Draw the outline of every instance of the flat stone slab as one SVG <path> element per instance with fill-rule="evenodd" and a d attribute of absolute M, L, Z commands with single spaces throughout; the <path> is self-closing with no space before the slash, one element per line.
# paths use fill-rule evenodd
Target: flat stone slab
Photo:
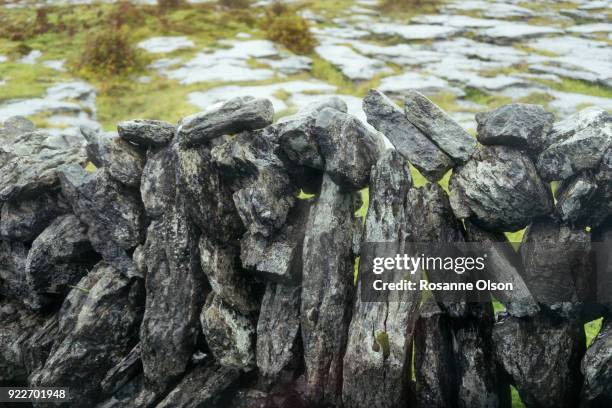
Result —
<path fill-rule="evenodd" d="M 386 94 L 399 95 L 406 95 L 410 90 L 415 90 L 427 95 L 430 95 L 442 92 L 450 92 L 458 96 L 465 96 L 465 92 L 459 88 L 452 86 L 445 80 L 436 76 L 423 73 L 413 72 L 407 72 L 400 75 L 387 77 L 383 78 L 378 89 Z"/>
<path fill-rule="evenodd" d="M 567 31 L 578 34 L 583 34 L 604 33 L 608 33 L 612 32 L 612 24 L 606 23 L 594 23 L 590 24 L 584 24 L 571 27 L 567 28 Z"/>
<path fill-rule="evenodd" d="M 468 1 L 461 1 L 447 5 L 445 9 L 449 10 L 470 11 L 483 11 L 485 17 L 507 19 L 505 18 L 524 17 L 531 17 L 536 14 L 530 9 L 510 4 L 498 2 L 491 2 L 479 0 Z"/>
<path fill-rule="evenodd" d="M 429 24 L 450 26 L 450 27 L 466 29 L 471 28 L 483 28 L 494 27 L 503 21 L 492 19 L 484 19 L 461 15 L 455 15 L 437 14 L 435 15 L 423 15 L 412 18 L 411 22 L 419 24 Z"/>
<path fill-rule="evenodd" d="M 182 49 L 191 48 L 195 46 L 192 40 L 184 36 L 163 36 L 159 37 L 153 37 L 138 43 L 137 46 L 146 51 L 152 53 L 167 53 Z"/>
<path fill-rule="evenodd" d="M 564 31 L 553 27 L 537 26 L 521 23 L 512 23 L 508 22 L 508 23 L 498 25 L 494 27 L 484 29 L 479 31 L 478 35 L 486 40 L 497 43 L 510 43 L 529 38 L 538 37 L 551 34 L 559 34 Z"/>
<path fill-rule="evenodd" d="M 451 27 L 447 27 L 439 25 L 415 24 L 408 25 L 391 23 L 376 23 L 372 24 L 364 24 L 363 28 L 368 30 L 375 35 L 387 37 L 400 37 L 406 40 L 421 40 L 447 38 L 458 33 L 458 29 Z"/>
<path fill-rule="evenodd" d="M 364 56 L 356 52 L 350 47 L 339 45 L 324 45 L 314 48 L 321 57 L 335 66 L 348 78 L 352 80 L 367 80 L 377 75 L 392 72 L 390 68 L 386 66 L 384 62 Z"/>

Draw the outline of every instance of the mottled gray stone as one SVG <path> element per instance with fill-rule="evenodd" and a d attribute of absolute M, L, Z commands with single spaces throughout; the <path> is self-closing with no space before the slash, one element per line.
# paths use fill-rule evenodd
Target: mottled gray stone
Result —
<path fill-rule="evenodd" d="M 325 161 L 325 171 L 336 183 L 349 189 L 360 189 L 365 187 L 369 180 L 371 167 L 375 164 L 384 149 L 384 143 L 377 133 L 372 132 L 359 120 L 351 115 L 344 113 L 332 108 L 326 108 L 318 113 L 314 128 L 321 153 Z"/>
<path fill-rule="evenodd" d="M 482 272 L 484 277 L 494 282 L 509 283 L 513 285 L 513 291 L 491 291 L 492 296 L 503 304 L 510 315 L 518 317 L 531 316 L 539 311 L 539 307 L 523 278 L 523 267 L 522 260 L 513 249 L 506 236 L 502 233 L 490 232 L 480 228 L 472 223 L 466 221 L 467 241 L 472 242 L 480 242 L 484 244 L 483 249 L 487 259 L 485 268 Z"/>
<path fill-rule="evenodd" d="M 525 227 L 533 218 L 547 214 L 552 211 L 552 194 L 548 185 L 544 184 L 537 174 L 535 167 L 529 158 L 519 150 L 502 146 L 489 146 L 478 150 L 469 161 L 455 170 L 450 180 L 451 204 L 455 213 L 458 218 L 470 218 L 475 224 L 494 231 L 515 231 Z"/>
<path fill-rule="evenodd" d="M 27 285 L 25 277 L 25 264 L 28 253 L 28 247 L 24 243 L 17 241 L 0 240 L 0 295 L 12 299 L 23 302 L 29 298 Z"/>
<path fill-rule="evenodd" d="M 493 334 L 496 355 L 499 362 L 505 371 L 512 379 L 525 406 L 558 408 L 559 407 L 569 408 L 578 406 L 582 376 L 580 372 L 580 361 L 585 350 L 585 338 L 581 324 L 565 320 L 556 320 L 545 314 L 539 314 L 531 318 L 519 318 L 508 316 L 495 324 Z"/>
<path fill-rule="evenodd" d="M 141 349 L 138 343 L 119 363 L 110 369 L 109 369 L 101 383 L 101 388 L 105 394 L 114 394 L 120 391 L 120 389 L 131 381 L 135 377 L 142 372 Z"/>
<path fill-rule="evenodd" d="M 139 188 L 145 161 L 145 152 L 138 147 L 120 138 L 114 133 L 93 131 L 82 127 L 81 132 L 87 141 L 86 149 L 88 158 L 96 167 L 105 169 L 113 179 L 123 184 L 128 187 Z"/>
<path fill-rule="evenodd" d="M 568 227 L 556 220 L 547 217 L 534 221 L 526 230 L 520 250 L 524 266 L 523 277 L 535 299 L 540 303 L 556 310 L 563 314 L 570 313 L 577 313 L 581 311 L 580 302 L 590 302 L 594 298 L 594 286 L 593 262 L 588 254 L 591 249 L 591 238 L 589 233 L 582 229 Z"/>
<path fill-rule="evenodd" d="M 461 163 L 466 162 L 470 157 L 474 151 L 477 143 L 475 139 L 436 105 L 423 95 L 416 91 L 409 91 L 406 98 L 405 111 L 408 120 L 456 162 Z"/>
<path fill-rule="evenodd" d="M 140 187 L 141 198 L 148 217 L 154 219 L 161 217 L 167 209 L 171 206 L 174 199 L 176 188 L 176 158 L 172 146 L 168 146 L 156 151 L 152 149 L 147 152 L 147 159 L 143 171 Z"/>
<path fill-rule="evenodd" d="M 604 407 L 612 404 L 612 326 L 608 320 L 604 324 L 601 331 L 587 351 L 581 363 L 581 371 L 584 376 L 584 381 L 581 398 L 581 407 L 590 408 Z"/>
<path fill-rule="evenodd" d="M 262 303 L 257 326 L 256 355 L 257 367 L 265 382 L 271 385 L 286 384 L 293 380 L 301 362 L 300 321 L 300 287 L 281 283 L 268 283 Z"/>
<path fill-rule="evenodd" d="M 548 181 L 566 179 L 584 170 L 596 169 L 599 165 L 604 154 L 608 148 L 612 146 L 612 115 L 600 108 L 588 108 L 555 125 L 548 137 L 550 143 L 547 147 L 538 157 L 536 165 L 542 178 Z"/>
<path fill-rule="evenodd" d="M 222 406 L 217 404 L 221 402 L 223 396 L 223 392 L 233 384 L 239 377 L 239 371 L 234 369 L 228 368 L 211 361 L 208 361 L 197 366 L 182 379 L 177 385 L 156 407 L 161 408 L 184 408 L 213 407 Z"/>
<path fill-rule="evenodd" d="M 157 120 L 137 119 L 133 120 L 119 122 L 117 126 L 119 137 L 129 142 L 145 147 L 161 147 L 167 145 L 174 137 L 176 130 L 176 126 L 166 122 Z"/>
<path fill-rule="evenodd" d="M 296 282 L 301 279 L 302 261 L 302 250 L 306 224 L 311 206 L 311 200 L 298 200 L 288 215 L 286 223 L 272 236 L 267 238 L 260 234 L 246 233 L 241 242 L 241 258 L 243 267 L 254 271 L 268 280 L 286 283 Z"/>
<path fill-rule="evenodd" d="M 258 309 L 259 305 L 257 301 L 253 290 L 255 283 L 251 281 L 245 271 L 241 269 L 238 249 L 234 247 L 215 243 L 205 236 L 201 236 L 199 243 L 200 264 L 214 293 L 220 297 L 224 302 L 244 315 L 248 315 Z"/>
<path fill-rule="evenodd" d="M 144 210 L 139 196 L 134 192 L 111 178 L 108 172 L 100 170 L 94 174 L 90 174 L 78 165 L 63 166 L 60 170 L 60 176 L 63 194 L 70 203 L 75 214 L 88 228 L 88 236 L 93 248 L 108 262 L 127 276 L 132 276 L 134 267 L 132 260 L 127 251 L 139 245 L 144 239 Z"/>
<path fill-rule="evenodd" d="M 354 290 L 353 279 L 353 268 L 354 257 L 348 243 L 352 242 L 352 219 L 354 211 L 351 194 L 345 193 L 328 176 L 324 176 L 321 193 L 311 210 L 304 239 L 303 260 L 302 296 L 300 311 L 306 373 L 306 395 L 311 404 L 338 404 L 341 399 L 342 369 L 342 360 L 346 346 Z"/>
<path fill-rule="evenodd" d="M 344 358 L 342 399 L 345 407 L 381 407 L 406 405 L 408 400 L 410 372 L 410 347 L 412 343 L 412 332 L 417 320 L 421 295 L 419 291 L 392 293 L 377 302 L 369 302 L 362 298 L 362 282 L 360 278 L 353 308 L 353 314 L 349 330 L 347 348 Z M 376 164 L 372 171 L 370 186 L 370 207 L 366 220 L 363 242 L 389 242 L 399 253 L 405 246 L 404 240 L 410 226 L 406 219 L 407 213 L 410 209 L 407 205 L 407 194 L 412 185 L 408 164 L 397 151 L 387 151 Z M 400 278 L 402 272 L 398 271 L 393 280 Z M 364 269 L 360 273 L 370 273 Z"/>
<path fill-rule="evenodd" d="M 184 204 L 178 196 L 172 207 L 161 220 L 153 221 L 148 228 L 145 249 L 147 264 L 146 295 L 146 307 L 140 333 L 143 367 L 147 389 L 161 392 L 184 373 L 195 350 L 199 331 L 198 318 L 205 296 L 202 282 L 204 278 L 199 266 L 198 251 L 199 234 L 187 215 Z"/>
<path fill-rule="evenodd" d="M 91 272 L 99 277 L 93 286 L 85 294 L 70 331 L 63 331 L 66 335 L 62 340 L 55 343 L 44 367 L 32 376 L 31 384 L 36 386 L 59 387 L 70 387 L 73 400 L 85 404 L 92 404 L 101 399 L 101 383 L 107 371 L 121 361 L 124 355 L 128 353 L 136 342 L 138 330 L 142 316 L 143 290 L 140 282 L 127 279 L 117 270 L 103 263 L 96 265 L 97 272 Z"/>
<path fill-rule="evenodd" d="M 284 153 L 291 163 L 296 163 L 300 165 L 322 170 L 324 167 L 324 159 L 319 149 L 318 142 L 315 135 L 314 130 L 315 123 L 318 115 L 324 108 L 331 108 L 346 113 L 347 109 L 346 103 L 340 98 L 335 96 L 321 99 L 307 105 L 295 114 L 281 118 L 276 123 L 271 126 L 273 135 L 273 140 L 277 142 Z"/>
<path fill-rule="evenodd" d="M 585 172 L 561 184 L 557 192 L 556 210 L 562 220 L 571 225 L 595 228 L 612 214 L 612 147 L 604 155 L 599 166 L 595 171 Z"/>
<path fill-rule="evenodd" d="M 89 272 L 98 261 L 100 257 L 93 251 L 87 235 L 87 227 L 79 221 L 75 215 L 65 215 L 57 218 L 35 239 L 28 254 L 25 265 L 25 272 L 26 280 L 30 290 L 38 297 L 43 297 L 30 305 L 40 307 L 46 303 L 44 297 L 49 296 L 59 297 L 66 294 L 71 286 L 77 284 L 80 279 Z"/>
<path fill-rule="evenodd" d="M 59 184 L 58 173 L 58 168 L 65 164 L 85 164 L 86 156 L 83 146 L 62 135 L 51 135 L 41 131 L 25 131 L 23 127 L 18 126 L 14 127 L 10 126 L 3 128 L 0 134 L 0 201 L 15 200 L 30 196 L 34 196 Z"/>
<path fill-rule="evenodd" d="M 434 301 L 430 300 L 423 307 L 415 328 L 414 356 L 413 354 L 416 381 L 415 394 L 417 408 L 440 408 L 457 407 L 458 380 L 453 347 L 454 337 L 449 316 L 442 312 Z"/>
<path fill-rule="evenodd" d="M 452 160 L 430 140 L 411 124 L 399 107 L 382 93 L 376 90 L 371 90 L 363 101 L 363 108 L 367 116 L 368 122 L 378 130 L 384 134 L 400 153 L 426 177 L 431 181 L 438 181 L 453 165 Z"/>
<path fill-rule="evenodd" d="M 230 135 L 239 133 L 243 131 L 260 129 L 272 124 L 274 112 L 271 102 L 266 99 L 256 99 L 252 97 L 237 97 L 215 105 L 202 112 L 183 118 L 179 123 L 177 134 L 180 142 L 192 144 L 201 144 L 224 135 Z"/>
<path fill-rule="evenodd" d="M 517 103 L 503 106 L 494 110 L 476 114 L 476 120 L 478 124 L 478 133 L 477 138 L 480 143 L 488 145 L 504 145 L 528 149 L 530 153 L 537 154 L 544 148 L 545 138 L 551 129 L 554 121 L 554 114 L 545 111 L 543 106 Z"/>
<path fill-rule="evenodd" d="M 256 367 L 255 344 L 256 327 L 249 318 L 240 314 L 224 303 L 220 297 L 215 294 L 210 294 L 207 299 L 200 316 L 202 329 L 208 345 L 219 364 L 225 367 L 243 371 L 249 371 Z"/>
<path fill-rule="evenodd" d="M 36 238 L 49 224 L 54 218 L 69 211 L 69 206 L 61 196 L 55 193 L 44 193 L 32 198 L 13 202 L 7 202 L 3 204 L 0 216 L 0 238 L 30 242 Z"/>

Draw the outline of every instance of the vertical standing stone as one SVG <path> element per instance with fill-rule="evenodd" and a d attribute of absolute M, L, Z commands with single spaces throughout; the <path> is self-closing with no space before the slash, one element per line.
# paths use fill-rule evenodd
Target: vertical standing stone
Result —
<path fill-rule="evenodd" d="M 340 403 L 342 387 L 342 360 L 345 351 L 354 290 L 353 279 L 353 266 L 354 258 L 351 250 L 353 206 L 351 194 L 341 193 L 340 188 L 328 176 L 324 176 L 322 189 L 318 200 L 311 211 L 306 230 L 303 253 L 304 258 L 301 309 L 302 336 L 306 369 L 306 394 L 312 405 L 330 404 L 335 405 Z"/>
<path fill-rule="evenodd" d="M 408 393 L 410 373 L 410 355 L 412 340 L 412 332 L 417 319 L 420 296 L 420 292 L 394 292 L 377 302 L 372 302 L 362 298 L 361 286 L 367 282 L 360 279 L 357 291 L 357 299 L 354 305 L 343 369 L 344 382 L 343 389 L 343 402 L 345 407 L 388 407 L 405 406 L 408 400 Z M 371 175 L 370 196 L 370 210 L 367 215 L 363 242 L 377 243 L 382 242 L 388 243 L 399 252 L 404 248 L 407 224 L 406 219 L 406 196 L 412 184 L 408 164 L 397 151 L 387 151 L 374 167 Z M 397 271 L 398 277 L 403 272 Z"/>

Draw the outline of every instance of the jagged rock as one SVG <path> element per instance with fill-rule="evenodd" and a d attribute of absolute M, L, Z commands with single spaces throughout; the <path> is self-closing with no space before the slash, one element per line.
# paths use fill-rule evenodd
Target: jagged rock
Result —
<path fill-rule="evenodd" d="M 347 349 L 344 358 L 342 399 L 345 407 L 373 407 L 402 406 L 407 404 L 410 378 L 409 350 L 412 343 L 412 332 L 417 319 L 420 300 L 420 292 L 395 292 L 373 303 L 362 297 L 362 287 L 367 281 L 361 278 L 358 283 L 356 300 L 353 307 L 353 314 L 349 330 Z M 400 253 L 404 247 L 404 240 L 407 233 L 407 194 L 412 185 L 408 164 L 397 151 L 387 151 L 376 164 L 372 171 L 370 186 L 370 209 L 367 215 L 363 242 L 391 242 L 390 248 Z M 397 271 L 398 276 L 387 279 L 394 282 L 402 272 Z M 359 273 L 372 273 L 362 268 Z"/>
<path fill-rule="evenodd" d="M 482 272 L 484 277 L 494 282 L 507 283 L 512 283 L 513 291 L 491 291 L 492 296 L 502 303 L 510 315 L 518 317 L 531 316 L 539 311 L 539 307 L 523 278 L 524 272 L 521 258 L 517 254 L 504 234 L 486 231 L 471 223 L 466 221 L 467 241 L 483 243 L 484 254 L 487 258 L 486 267 Z"/>
<path fill-rule="evenodd" d="M 202 235 L 199 242 L 200 264 L 205 275 L 206 275 L 214 293 L 220 297 L 224 302 L 244 315 L 248 315 L 257 310 L 259 306 L 255 296 L 255 283 L 250 281 L 244 272 L 240 267 L 240 261 L 237 248 L 230 246 L 225 246 L 214 242 Z"/>
<path fill-rule="evenodd" d="M 550 143 L 547 147 L 539 156 L 536 164 L 541 177 L 548 181 L 566 179 L 582 171 L 597 168 L 606 150 L 612 146 L 612 115 L 600 108 L 588 108 L 555 125 L 551 133 L 548 137 Z"/>
<path fill-rule="evenodd" d="M 25 309 L 18 303 L 5 300 L 0 302 L 0 342 L 0 382 L 7 384 L 26 384 L 28 375 L 42 366 L 47 358 L 58 332 L 57 317 L 53 315 L 47 316 Z"/>
<path fill-rule="evenodd" d="M 98 261 L 98 256 L 93 251 L 87 235 L 87 227 L 79 221 L 75 215 L 63 215 L 54 220 L 33 242 L 25 263 L 25 275 L 29 289 L 36 295 L 37 300 L 33 305 L 40 307 L 47 303 L 46 297 L 64 295 L 69 291 L 69 287 L 76 284 L 83 276 L 87 274 Z"/>
<path fill-rule="evenodd" d="M 53 193 L 44 193 L 34 198 L 15 202 L 7 202 L 2 205 L 2 209 L 0 217 L 0 237 L 4 239 L 17 240 L 25 242 L 30 242 L 36 238 L 49 224 L 55 217 L 68 212 L 69 206 L 61 196 Z"/>
<path fill-rule="evenodd" d="M 98 132 L 87 129 L 80 130 L 87 141 L 86 149 L 88 158 L 96 167 L 105 169 L 113 179 L 129 187 L 138 189 L 140 185 L 143 169 L 145 162 L 145 152 L 138 147 L 133 145 L 119 137 L 117 134 L 110 132 Z"/>
<path fill-rule="evenodd" d="M 476 114 L 476 120 L 478 124 L 478 142 L 487 145 L 503 145 L 528 149 L 531 154 L 538 154 L 545 146 L 546 138 L 552 127 L 554 120 L 554 114 L 545 111 L 542 106 L 528 104 L 516 103 L 503 106 L 494 110 Z"/>
<path fill-rule="evenodd" d="M 145 252 L 147 261 L 146 302 L 145 312 L 140 333 L 143 367 L 147 389 L 161 392 L 184 373 L 194 352 L 199 331 L 198 318 L 206 294 L 203 288 L 203 275 L 199 266 L 198 251 L 199 234 L 189 218 L 182 199 L 178 196 L 173 206 L 164 216 L 162 220 L 156 220 L 151 223 L 147 231 L 147 240 L 145 244 Z"/>
<path fill-rule="evenodd" d="M 259 371 L 268 384 L 287 384 L 292 380 L 301 362 L 300 323 L 300 286 L 292 286 L 279 283 L 268 283 L 262 303 L 257 325 L 256 360 Z"/>
<path fill-rule="evenodd" d="M 124 386 L 129 383 L 132 379 L 142 372 L 141 349 L 138 343 L 119 363 L 108 371 L 101 383 L 102 391 L 106 394 L 115 394 Z"/>
<path fill-rule="evenodd" d="M 608 317 L 612 311 L 612 217 L 592 231 L 592 247 L 596 253 L 595 266 L 595 277 L 597 284 L 597 302 L 603 303 Z"/>
<path fill-rule="evenodd" d="M 40 131 L 24 131 L 23 127 L 14 127 L 10 126 L 2 128 L 0 132 L 0 201 L 15 200 L 33 196 L 50 189 L 59 183 L 58 174 L 59 167 L 66 164 L 85 164 L 86 156 L 82 141 L 71 140 L 68 136 L 60 135 L 53 135 Z"/>
<path fill-rule="evenodd" d="M 303 381 L 298 381 L 289 387 L 283 387 L 279 389 L 266 392 L 256 389 L 240 389 L 236 391 L 234 396 L 229 402 L 229 406 L 233 408 L 298 408 L 307 408 L 308 406 L 304 400 L 303 395 Z"/>
<path fill-rule="evenodd" d="M 321 193 L 311 210 L 306 229 L 303 251 L 303 260 L 302 295 L 300 313 L 306 372 L 306 395 L 311 404 L 338 404 L 341 399 L 342 369 L 342 359 L 345 351 L 354 290 L 353 279 L 354 257 L 348 243 L 352 242 L 352 219 L 354 211 L 351 194 L 345 193 L 326 175 L 323 180 Z"/>
<path fill-rule="evenodd" d="M 483 314 L 479 317 L 471 318 L 465 321 L 457 322 L 459 327 L 455 328 L 454 336 L 455 340 L 455 358 L 457 374 L 459 380 L 458 407 L 462 408 L 481 407 L 488 407 L 511 408 L 511 397 L 509 384 L 503 381 L 498 371 L 494 345 L 492 338 L 493 312 L 491 304 L 487 303 L 476 306 Z"/>
<path fill-rule="evenodd" d="M 375 164 L 384 149 L 384 143 L 377 133 L 372 132 L 360 121 L 351 115 L 344 113 L 332 108 L 326 108 L 319 112 L 315 122 L 314 131 L 318 141 L 319 147 L 325 161 L 325 170 L 336 183 L 349 189 L 360 189 L 365 187 L 369 180 L 371 167 Z"/>
<path fill-rule="evenodd" d="M 268 99 L 256 99 L 252 97 L 236 97 L 227 101 L 214 105 L 202 112 L 185 117 L 179 123 L 177 134 L 181 143 L 196 144 L 204 143 L 224 135 L 236 134 L 246 130 L 254 130 L 264 128 L 272 123 L 274 112 L 272 104 Z"/>
<path fill-rule="evenodd" d="M 450 179 L 451 204 L 457 218 L 470 218 L 475 224 L 494 231 L 515 231 L 525 227 L 533 218 L 548 214 L 552 209 L 552 195 L 549 186 L 543 183 L 539 177 L 533 164 L 527 156 L 518 150 L 502 146 L 489 146 L 478 150 L 468 162 L 456 169 Z"/>
<path fill-rule="evenodd" d="M 133 251 L 132 258 L 134 263 L 136 276 L 145 280 L 147 272 L 147 265 L 146 254 L 144 245 L 140 245 Z"/>
<path fill-rule="evenodd" d="M 235 245 L 244 232 L 244 227 L 234 204 L 230 188 L 222 179 L 219 171 L 213 163 L 210 150 L 206 147 L 187 148 L 177 144 L 174 148 L 176 153 L 177 167 L 178 194 L 182 196 L 191 220 L 208 236 L 222 243 Z"/>
<path fill-rule="evenodd" d="M 399 107 L 381 92 L 376 90 L 371 90 L 363 101 L 363 108 L 367 116 L 368 122 L 378 130 L 384 134 L 400 153 L 426 177 L 431 181 L 438 181 L 453 165 L 452 160 L 430 140 L 417 129 L 406 117 Z"/>
<path fill-rule="evenodd" d="M 543 313 L 531 318 L 519 318 L 508 316 L 495 324 L 493 334 L 497 358 L 503 368 L 511 377 L 524 404 L 529 407 L 577 407 L 582 381 L 579 364 L 585 349 L 585 340 L 583 328 L 578 323 L 565 320 L 556 320 Z"/>
<path fill-rule="evenodd" d="M 593 273 L 593 263 L 589 254 L 591 250 L 591 235 L 583 229 L 577 229 L 569 227 L 551 218 L 543 218 L 535 221 L 526 230 L 520 249 L 520 253 L 524 266 L 523 277 L 535 299 L 540 303 L 558 310 L 562 313 L 573 310 L 578 311 L 579 302 L 589 302 L 595 298 L 595 277 Z"/>
<path fill-rule="evenodd" d="M 141 373 L 130 380 L 113 394 L 110 398 L 96 406 L 96 408 L 120 408 L 128 406 L 134 408 L 144 408 L 153 404 L 156 398 L 157 398 L 155 394 L 147 391 L 144 387 L 144 376 Z"/>
<path fill-rule="evenodd" d="M 140 191 L 143 203 L 148 217 L 155 219 L 161 217 L 173 203 L 176 190 L 176 157 L 172 145 L 156 151 L 152 149 L 147 152 L 147 159 L 143 171 L 140 187 Z"/>
<path fill-rule="evenodd" d="M 129 142 L 145 147 L 161 147 L 167 145 L 173 138 L 176 131 L 176 126 L 166 122 L 157 120 L 138 119 L 134 120 L 124 121 L 118 123 L 117 128 L 119 137 Z"/>
<path fill-rule="evenodd" d="M 256 363 L 254 344 L 256 331 L 252 322 L 247 318 L 226 305 L 218 295 L 210 294 L 200 316 L 201 325 L 208 345 L 216 359 L 222 366 L 243 371 L 249 371 L 255 367 Z"/>
<path fill-rule="evenodd" d="M 144 210 L 140 199 L 137 194 L 112 179 L 107 171 L 101 170 L 92 175 L 78 165 L 62 166 L 60 176 L 63 194 L 70 203 L 75 214 L 88 228 L 88 236 L 93 248 L 110 264 L 118 269 L 128 277 L 134 274 L 134 266 L 130 256 L 125 252 L 140 244 L 144 238 Z"/>
<path fill-rule="evenodd" d="M 612 147 L 605 152 L 598 169 L 594 172 L 587 172 L 583 173 L 561 185 L 557 192 L 557 199 L 556 210 L 562 220 L 569 224 L 579 227 L 588 227 L 595 228 L 612 214 Z"/>
<path fill-rule="evenodd" d="M 273 153 L 273 147 L 269 141 L 256 132 L 245 133 L 239 135 L 232 140 L 214 148 L 211 153 L 214 161 L 227 180 L 231 181 L 234 189 L 233 201 L 243 223 L 251 233 L 258 233 L 264 236 L 268 237 L 283 225 L 289 211 L 294 204 L 297 193 L 289 178 L 283 162 Z"/>
<path fill-rule="evenodd" d="M 408 120 L 456 162 L 461 163 L 466 162 L 471 156 L 475 150 L 477 143 L 475 139 L 436 105 L 419 92 L 410 90 L 407 94 L 405 102 L 405 113 Z"/>
<path fill-rule="evenodd" d="M 26 133 L 34 131 L 36 128 L 33 122 L 32 122 L 23 116 L 14 116 L 6 119 L 0 127 L 0 137 L 4 137 Z"/>
<path fill-rule="evenodd" d="M 25 277 L 25 265 L 28 253 L 28 249 L 26 245 L 18 241 L 0 240 L 0 296 L 22 301 L 29 299 L 29 291 Z"/>
<path fill-rule="evenodd" d="M 306 106 L 293 115 L 283 117 L 271 126 L 274 141 L 279 144 L 280 148 L 287 157 L 289 162 L 321 170 L 324 168 L 325 163 L 322 155 L 319 149 L 319 145 L 315 133 L 314 128 L 317 117 L 321 111 L 327 108 L 335 109 L 340 112 L 347 113 L 347 108 L 346 103 L 340 98 L 336 96 L 330 96 L 316 101 Z"/>
<path fill-rule="evenodd" d="M 301 280 L 302 260 L 302 250 L 306 224 L 308 219 L 311 205 L 311 200 L 299 200 L 289 213 L 285 225 L 269 239 L 259 234 L 246 233 L 241 242 L 241 257 L 243 267 L 253 269 L 268 280 L 286 283 L 295 282 Z"/>
<path fill-rule="evenodd" d="M 126 278 L 119 271 L 101 262 L 96 267 L 99 278 L 86 294 L 71 329 L 62 340 L 55 343 L 50 354 L 43 367 L 32 376 L 31 384 L 36 386 L 57 387 L 70 387 L 72 400 L 84 404 L 92 404 L 99 400 L 102 392 L 101 383 L 107 371 L 120 362 L 123 357 L 134 346 L 142 316 L 141 305 L 143 292 L 141 283 Z"/>
<path fill-rule="evenodd" d="M 612 404 L 612 326 L 608 320 L 604 324 L 599 334 L 594 340 L 592 344 L 586 352 L 581 364 L 581 371 L 584 376 L 584 381 L 581 398 L 581 407 L 588 408 L 593 408 L 609 406 Z"/>
<path fill-rule="evenodd" d="M 226 367 L 214 362 L 210 361 L 197 366 L 181 380 L 181 382 L 155 407 L 159 408 L 182 408 L 215 407 L 222 400 L 223 392 L 235 382 L 238 378 L 240 373 L 238 370 Z"/>
<path fill-rule="evenodd" d="M 451 327 L 450 318 L 440 310 L 436 303 L 430 300 L 423 307 L 415 328 L 414 362 L 416 382 L 415 394 L 416 406 L 420 408 L 444 408 L 457 406 L 458 379 L 456 370 L 453 346 L 454 337 Z"/>

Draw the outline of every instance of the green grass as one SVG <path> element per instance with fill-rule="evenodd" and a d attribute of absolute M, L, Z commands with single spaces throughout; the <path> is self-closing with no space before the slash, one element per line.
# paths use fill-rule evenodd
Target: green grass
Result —
<path fill-rule="evenodd" d="M 6 81 L 5 85 L 0 86 L 0 103 L 13 99 L 32 98 L 44 95 L 47 88 L 48 88 L 58 81 L 58 77 L 65 77 L 62 75 L 58 75 L 57 71 L 51 69 L 40 65 L 31 65 L 12 63 L 0 64 L 0 79 Z"/>
<path fill-rule="evenodd" d="M 512 99 L 509 97 L 498 95 L 493 95 L 482 91 L 475 88 L 466 88 L 466 95 L 465 99 L 486 106 L 490 109 L 498 108 L 499 107 L 512 102 Z"/>
<path fill-rule="evenodd" d="M 561 82 L 542 80 L 540 81 L 554 90 L 571 93 L 577 93 L 599 97 L 606 98 L 612 98 L 612 88 L 605 87 L 600 85 L 594 84 L 579 80 L 567 78 L 562 78 Z"/>
<path fill-rule="evenodd" d="M 585 329 L 586 341 L 587 347 L 590 347 L 594 339 L 599 333 L 601 329 L 603 321 L 601 318 L 590 322 L 584 325 Z"/>
<path fill-rule="evenodd" d="M 520 397 L 518 392 L 515 387 L 511 386 L 511 390 L 512 408 L 525 408 L 525 406 L 522 401 Z"/>

